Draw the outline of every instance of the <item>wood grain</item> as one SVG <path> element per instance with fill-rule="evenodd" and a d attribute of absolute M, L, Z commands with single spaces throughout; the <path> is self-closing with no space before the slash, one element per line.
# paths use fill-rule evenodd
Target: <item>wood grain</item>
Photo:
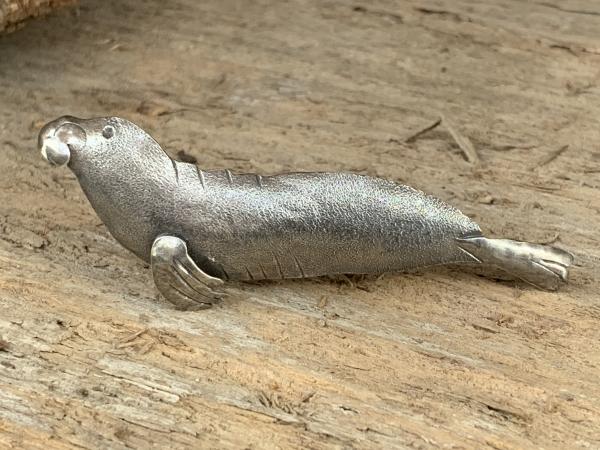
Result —
<path fill-rule="evenodd" d="M 80 16 L 56 15 L 0 39 L 0 448 L 475 448 L 600 448 L 599 320 L 600 104 L 600 7 L 593 1 L 446 0 L 349 2 L 340 0 L 232 1 L 91 1 L 81 4 Z M 372 174 L 409 184 L 446 199 L 477 220 L 488 235 L 554 243 L 574 252 L 578 260 L 570 284 L 557 293 L 540 292 L 513 281 L 490 280 L 451 269 L 376 278 L 329 279 L 229 285 L 230 297 L 214 309 L 193 313 L 177 311 L 156 295 L 149 269 L 119 246 L 101 225 L 69 170 L 51 169 L 36 151 L 36 132 L 43 123 L 63 114 L 124 116 L 146 127 L 172 154 L 195 158 L 202 167 L 271 173 L 298 170 L 341 170 Z M 450 133 L 441 125 L 410 139 L 444 115 L 477 151 L 478 164 L 470 164 Z"/>

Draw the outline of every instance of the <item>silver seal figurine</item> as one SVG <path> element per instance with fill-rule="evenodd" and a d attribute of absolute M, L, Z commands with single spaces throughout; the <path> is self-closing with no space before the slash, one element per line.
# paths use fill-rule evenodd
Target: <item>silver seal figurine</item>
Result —
<path fill-rule="evenodd" d="M 207 306 L 222 295 L 222 283 L 227 280 L 257 280 L 313 277 L 329 274 L 371 274 L 449 264 L 492 265 L 539 288 L 554 290 L 566 279 L 573 258 L 571 254 L 558 248 L 504 239 L 484 238 L 478 225 L 456 209 L 420 191 L 379 178 L 347 173 L 293 173 L 271 176 L 234 173 L 228 170 L 203 171 L 197 165 L 172 160 L 154 139 L 135 124 L 117 117 L 84 120 L 66 116 L 45 125 L 39 134 L 39 147 L 44 158 L 54 166 L 67 165 L 75 173 L 84 192 L 98 215 L 118 242 L 151 265 L 155 284 L 164 297 L 180 308 Z"/>

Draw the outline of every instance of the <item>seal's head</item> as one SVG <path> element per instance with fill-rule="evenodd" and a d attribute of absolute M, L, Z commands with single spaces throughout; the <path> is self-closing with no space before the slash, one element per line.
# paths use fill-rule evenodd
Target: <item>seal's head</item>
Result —
<path fill-rule="evenodd" d="M 86 134 L 82 127 L 78 125 L 79 119 L 68 116 L 64 116 L 44 126 L 40 132 L 38 139 L 38 146 L 44 158 L 50 163 L 55 166 L 62 166 L 68 163 L 70 159 L 72 151 L 80 151 L 86 144 Z"/>
<path fill-rule="evenodd" d="M 155 143 L 146 133 L 134 124 L 126 120 L 114 117 L 87 119 L 80 119 L 70 116 L 64 116 L 45 125 L 39 133 L 38 146 L 44 158 L 51 164 L 55 166 L 63 166 L 68 164 L 72 168 L 71 163 L 75 160 L 102 160 L 113 157 L 117 154 L 122 153 L 122 149 L 132 150 L 136 148 L 152 147 Z"/>

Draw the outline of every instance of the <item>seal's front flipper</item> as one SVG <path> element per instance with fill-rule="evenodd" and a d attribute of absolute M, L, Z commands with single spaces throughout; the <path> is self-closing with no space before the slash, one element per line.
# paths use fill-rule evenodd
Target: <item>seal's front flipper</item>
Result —
<path fill-rule="evenodd" d="M 222 298 L 225 294 L 213 289 L 223 285 L 223 280 L 208 275 L 199 268 L 188 254 L 185 242 L 179 238 L 172 236 L 161 236 L 155 239 L 151 251 L 151 263 L 154 281 L 159 292 L 179 309 L 205 309 L 210 307 L 215 300 Z"/>
<path fill-rule="evenodd" d="M 479 236 L 457 239 L 459 247 L 464 251 L 483 264 L 499 268 L 541 289 L 557 290 L 561 283 L 567 281 L 568 269 L 573 262 L 573 255 L 568 252 L 554 247 L 503 239 L 491 239 Z"/>

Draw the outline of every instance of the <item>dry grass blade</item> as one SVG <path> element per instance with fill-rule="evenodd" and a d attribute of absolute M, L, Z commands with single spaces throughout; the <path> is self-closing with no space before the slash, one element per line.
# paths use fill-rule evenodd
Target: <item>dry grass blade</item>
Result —
<path fill-rule="evenodd" d="M 547 165 L 553 161 L 563 153 L 569 148 L 568 144 L 557 149 L 552 152 L 543 160 L 536 166 L 538 167 L 542 167 Z"/>
<path fill-rule="evenodd" d="M 405 143 L 411 143 L 415 141 L 420 137 L 426 133 L 436 128 L 441 124 L 442 120 L 442 118 L 438 118 L 432 123 L 426 127 L 421 129 L 405 139 Z"/>
<path fill-rule="evenodd" d="M 456 143 L 463 153 L 465 157 L 468 162 L 474 165 L 479 164 L 480 160 L 477 152 L 471 141 L 467 137 L 460 133 L 457 129 L 446 117 L 442 115 L 441 118 L 442 122 Z"/>

